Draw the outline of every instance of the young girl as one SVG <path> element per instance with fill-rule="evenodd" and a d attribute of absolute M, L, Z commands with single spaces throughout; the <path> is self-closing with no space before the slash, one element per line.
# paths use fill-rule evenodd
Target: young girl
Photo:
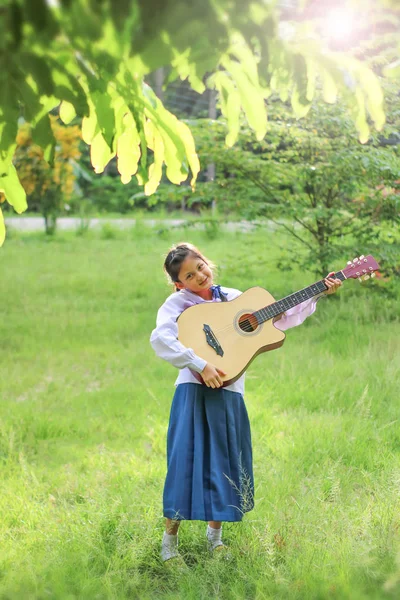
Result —
<path fill-rule="evenodd" d="M 151 335 L 150 342 L 157 355 L 169 362 L 180 370 L 172 403 L 167 439 L 167 461 L 168 467 L 163 496 L 164 515 L 166 519 L 166 529 L 163 537 L 161 555 L 163 562 L 178 557 L 178 530 L 181 520 L 199 520 L 208 522 L 206 535 L 210 552 L 225 548 L 222 539 L 222 521 L 234 522 L 241 521 L 244 513 L 250 511 L 254 505 L 254 489 L 250 425 L 243 397 L 244 391 L 244 374 L 232 385 L 222 388 L 222 378 L 225 374 L 213 365 L 208 363 L 178 341 L 177 317 L 187 308 L 198 303 L 231 301 L 242 293 L 238 290 L 213 284 L 213 264 L 194 246 L 188 243 L 182 243 L 170 249 L 163 267 L 177 291 L 168 297 L 158 312 L 156 327 Z M 283 331 L 300 324 L 315 311 L 318 295 L 286 311 L 279 319 L 275 326 Z M 333 294 L 341 284 L 340 280 L 329 277 L 324 280 L 328 288 L 323 294 Z M 200 384 L 191 371 L 199 372 L 205 384 Z"/>

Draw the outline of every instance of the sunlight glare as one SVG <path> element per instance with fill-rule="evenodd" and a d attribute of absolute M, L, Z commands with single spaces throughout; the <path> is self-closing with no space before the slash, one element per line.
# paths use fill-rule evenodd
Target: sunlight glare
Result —
<path fill-rule="evenodd" d="M 353 29 L 353 17 L 352 13 L 345 9 L 334 9 L 327 15 L 326 30 L 328 36 L 337 40 L 349 38 L 352 33 Z"/>

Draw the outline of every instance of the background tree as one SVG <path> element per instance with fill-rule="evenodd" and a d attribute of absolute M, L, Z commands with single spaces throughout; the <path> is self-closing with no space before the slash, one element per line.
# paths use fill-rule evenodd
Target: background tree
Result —
<path fill-rule="evenodd" d="M 297 121 L 281 103 L 271 103 L 269 132 L 261 142 L 255 141 L 244 125 L 237 145 L 230 149 L 225 147 L 223 141 L 226 130 L 223 122 L 206 123 L 199 121 L 193 129 L 201 161 L 205 164 L 212 160 L 216 165 L 216 181 L 211 185 L 207 185 L 206 194 L 217 199 L 221 211 L 235 211 L 248 220 L 267 219 L 275 223 L 289 234 L 291 242 L 280 263 L 281 267 L 298 264 L 302 267 L 315 270 L 322 275 L 328 271 L 333 260 L 346 254 L 355 257 L 361 244 L 368 251 L 375 251 L 383 260 L 386 273 L 393 273 L 400 267 L 398 258 L 400 247 L 397 233 L 400 222 L 400 160 L 398 146 L 385 143 L 386 139 L 375 135 L 367 145 L 360 145 L 354 136 L 354 125 L 342 106 L 326 107 L 316 103 L 306 120 Z M 388 98 L 398 97 L 395 89 Z M 195 197 L 199 194 L 203 184 L 199 184 Z"/>
<path fill-rule="evenodd" d="M 48 234 L 54 233 L 56 226 L 56 219 L 65 205 L 72 197 L 75 191 L 76 173 L 74 165 L 81 155 L 79 144 L 81 137 L 79 126 L 64 126 L 56 116 L 50 115 L 50 122 L 56 142 L 54 150 L 54 157 L 50 165 L 44 158 L 44 151 L 32 140 L 32 130 L 29 124 L 25 124 L 20 127 L 16 138 L 17 146 L 14 157 L 14 163 L 20 180 L 28 197 L 31 209 L 41 213 L 45 219 L 45 229 Z"/>

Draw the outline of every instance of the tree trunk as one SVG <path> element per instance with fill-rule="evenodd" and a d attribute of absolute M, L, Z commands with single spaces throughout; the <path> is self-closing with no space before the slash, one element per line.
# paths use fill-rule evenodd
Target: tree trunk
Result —
<path fill-rule="evenodd" d="M 155 83 L 154 90 L 157 96 L 162 102 L 164 101 L 163 92 L 164 75 L 164 71 L 163 67 L 159 67 L 154 73 L 154 81 Z"/>
<path fill-rule="evenodd" d="M 57 217 L 53 214 L 44 214 L 45 224 L 45 231 L 47 235 L 54 235 L 56 230 L 57 221 Z"/>

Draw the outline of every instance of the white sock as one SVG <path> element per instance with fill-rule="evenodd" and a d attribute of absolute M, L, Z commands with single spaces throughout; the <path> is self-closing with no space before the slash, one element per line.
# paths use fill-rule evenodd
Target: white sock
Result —
<path fill-rule="evenodd" d="M 179 556 L 178 549 L 178 535 L 168 534 L 165 530 L 162 541 L 161 556 L 163 561 L 169 560 L 170 558 L 174 558 Z"/>
<path fill-rule="evenodd" d="M 212 551 L 217 547 L 223 545 L 222 538 L 222 525 L 221 528 L 217 529 L 211 528 L 208 524 L 207 528 L 207 532 L 206 534 L 208 542 L 209 549 Z"/>

